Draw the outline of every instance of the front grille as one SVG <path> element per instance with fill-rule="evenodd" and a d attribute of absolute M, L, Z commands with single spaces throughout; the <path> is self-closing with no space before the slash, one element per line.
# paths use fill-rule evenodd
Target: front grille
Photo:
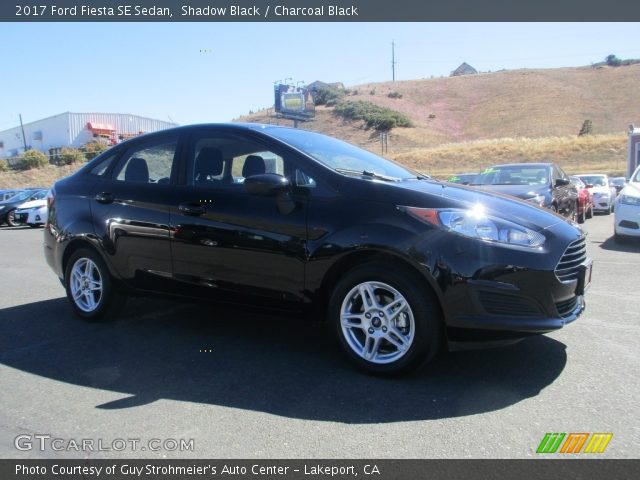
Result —
<path fill-rule="evenodd" d="M 487 313 L 495 315 L 506 315 L 514 317 L 532 317 L 539 316 L 541 312 L 537 306 L 531 301 L 525 298 L 515 296 L 506 294 L 493 293 L 493 292 L 480 291 L 478 293 L 480 302 Z"/>
<path fill-rule="evenodd" d="M 586 241 L 585 237 L 581 237 L 581 238 L 571 243 L 567 248 L 560 260 L 555 270 L 556 277 L 562 282 L 565 283 L 579 279 L 580 266 L 586 259 Z"/>
<path fill-rule="evenodd" d="M 556 307 L 559 315 L 563 318 L 569 317 L 576 307 L 579 301 L 579 297 L 575 296 L 570 299 L 565 301 L 556 303 Z"/>

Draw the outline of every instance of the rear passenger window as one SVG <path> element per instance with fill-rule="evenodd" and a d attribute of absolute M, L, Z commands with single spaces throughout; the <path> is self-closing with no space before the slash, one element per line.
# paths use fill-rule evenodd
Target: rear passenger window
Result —
<path fill-rule="evenodd" d="M 121 160 L 119 166 L 116 176 L 116 180 L 125 182 L 134 183 L 168 184 L 170 180 L 172 170 L 177 146 L 177 139 L 168 141 L 165 139 L 161 139 L 164 140 L 156 144 L 145 143 L 142 147 L 130 149 Z"/>

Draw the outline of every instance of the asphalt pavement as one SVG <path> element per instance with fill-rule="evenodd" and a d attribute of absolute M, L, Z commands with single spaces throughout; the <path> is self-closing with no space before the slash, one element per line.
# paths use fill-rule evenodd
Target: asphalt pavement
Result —
<path fill-rule="evenodd" d="M 42 252 L 42 231 L 25 228 L 0 228 L 0 458 L 523 458 L 536 456 L 535 450 L 546 432 L 610 432 L 614 434 L 602 458 L 637 458 L 640 451 L 640 313 L 638 308 L 640 279 L 640 241 L 621 245 L 613 241 L 613 216 L 598 216 L 586 222 L 589 255 L 594 259 L 593 282 L 587 296 L 587 311 L 576 322 L 557 332 L 528 339 L 510 347 L 445 354 L 421 372 L 401 379 L 380 379 L 357 372 L 344 359 L 325 325 L 226 307 L 141 298 L 129 300 L 120 320 L 106 324 L 86 324 L 72 315 L 58 279 L 45 264 Z"/>

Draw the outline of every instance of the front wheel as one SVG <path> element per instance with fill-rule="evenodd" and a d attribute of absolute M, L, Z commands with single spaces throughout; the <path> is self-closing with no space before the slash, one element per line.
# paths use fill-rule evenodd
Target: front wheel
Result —
<path fill-rule="evenodd" d="M 430 360 L 437 352 L 442 340 L 442 317 L 432 294 L 416 275 L 382 264 L 367 264 L 350 271 L 340 280 L 334 290 L 329 303 L 330 320 L 334 323 L 340 345 L 349 358 L 360 368 L 370 373 L 391 375 L 403 373 L 416 368 Z"/>
<path fill-rule="evenodd" d="M 68 261 L 65 273 L 64 282 L 67 297 L 76 315 L 87 321 L 103 321 L 113 319 L 117 314 L 124 303 L 125 298 L 123 294 L 115 289 L 109 272 L 103 260 L 95 251 L 88 249 L 80 249 L 74 253 Z"/>
<path fill-rule="evenodd" d="M 589 219 L 593 218 L 593 205 L 591 205 L 586 215 L 586 218 Z"/>
<path fill-rule="evenodd" d="M 15 220 L 15 209 L 8 211 L 6 218 L 6 222 L 8 226 L 13 227 L 17 226 L 17 224 Z"/>
<path fill-rule="evenodd" d="M 612 212 L 612 206 L 610 202 L 607 209 L 607 210 L 604 211 L 605 216 L 606 215 L 610 215 Z"/>

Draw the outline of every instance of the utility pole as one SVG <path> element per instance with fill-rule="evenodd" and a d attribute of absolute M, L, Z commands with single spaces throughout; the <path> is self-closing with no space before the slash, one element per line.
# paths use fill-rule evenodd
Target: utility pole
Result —
<path fill-rule="evenodd" d="M 26 137 L 25 135 L 23 123 L 21 114 L 19 112 L 19 117 L 22 134 L 23 140 L 24 150 L 26 153 L 27 149 Z"/>
<path fill-rule="evenodd" d="M 395 44 L 393 40 L 392 43 L 392 58 L 391 62 L 392 68 L 392 81 L 395 81 L 395 64 L 396 66 L 395 57 Z"/>

